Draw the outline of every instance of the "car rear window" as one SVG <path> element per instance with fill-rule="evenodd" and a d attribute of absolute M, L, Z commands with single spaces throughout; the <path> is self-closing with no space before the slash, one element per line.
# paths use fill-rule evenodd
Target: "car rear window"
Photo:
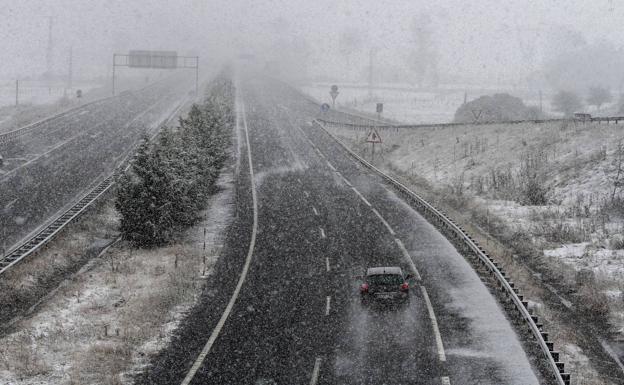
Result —
<path fill-rule="evenodd" d="M 403 283 L 403 279 L 401 275 L 395 274 L 382 274 L 378 275 L 371 275 L 367 277 L 368 284 L 381 285 L 398 285 Z"/>

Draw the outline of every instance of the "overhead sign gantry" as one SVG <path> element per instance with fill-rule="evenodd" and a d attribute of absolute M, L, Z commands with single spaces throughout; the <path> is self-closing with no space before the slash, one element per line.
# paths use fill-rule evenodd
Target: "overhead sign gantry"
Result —
<path fill-rule="evenodd" d="M 159 69 L 167 69 L 190 68 L 196 70 L 195 83 L 195 92 L 197 95 L 198 87 L 198 70 L 199 56 L 178 56 L 177 51 L 159 51 L 137 50 L 132 50 L 125 54 L 113 54 L 112 85 L 112 94 L 115 95 L 115 67 L 121 67 Z"/>

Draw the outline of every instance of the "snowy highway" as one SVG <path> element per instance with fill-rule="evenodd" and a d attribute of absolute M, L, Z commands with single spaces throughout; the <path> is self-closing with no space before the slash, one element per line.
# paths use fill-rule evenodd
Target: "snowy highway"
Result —
<path fill-rule="evenodd" d="M 154 359 L 148 371 L 137 380 L 142 384 L 180 384 L 195 362 L 197 371 L 187 379 L 190 384 L 485 384 L 535 384 L 540 383 L 514 331 L 497 302 L 467 262 L 441 234 L 395 194 L 382 180 L 354 162 L 331 137 L 309 124 L 318 114 L 318 106 L 283 84 L 267 80 L 245 80 L 240 88 L 237 112 L 240 172 L 237 196 L 237 216 L 226 241 L 226 248 L 216 265 L 201 300 L 167 350 Z M 421 278 L 411 290 L 411 300 L 407 306 L 385 309 L 360 305 L 357 276 L 372 266 L 399 266 Z M 245 143 L 245 128 L 249 134 L 254 183 L 257 190 L 257 236 L 250 258 L 247 259 L 254 213 Z M 240 277 L 246 260 L 250 263 L 246 276 Z M 235 292 L 232 308 L 226 308 Z M 241 279 L 240 292 L 234 290 Z"/>
<path fill-rule="evenodd" d="M 143 132 L 148 131 L 185 98 L 190 85 L 188 79 L 177 77 L 159 82 L 137 91 L 125 92 L 118 96 L 88 105 L 43 123 L 17 139 L 1 145 L 0 150 L 5 162 L 0 171 L 0 234 L 7 249 L 31 232 L 46 222 L 49 218 L 75 200 L 78 195 L 84 192 L 98 180 L 111 173 Z"/>

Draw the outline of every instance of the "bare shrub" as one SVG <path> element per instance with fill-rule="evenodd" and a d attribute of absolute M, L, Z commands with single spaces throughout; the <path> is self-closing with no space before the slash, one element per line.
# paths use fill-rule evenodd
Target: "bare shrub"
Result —
<path fill-rule="evenodd" d="M 36 348 L 36 340 L 31 334 L 23 333 L 17 333 L 2 350 L 2 354 L 3 366 L 14 373 L 17 378 L 21 380 L 49 373 L 51 369 L 41 358 Z"/>
<path fill-rule="evenodd" d="M 546 153 L 542 150 L 533 150 L 522 155 L 520 163 L 520 168 L 518 173 L 518 177 L 521 194 L 521 203 L 531 205 L 545 205 L 547 202 L 547 196 L 548 190 L 546 186 L 544 171 L 547 160 Z"/>
<path fill-rule="evenodd" d="M 532 232 L 535 234 L 539 234 L 548 242 L 561 244 L 570 243 L 578 243 L 586 241 L 587 237 L 586 233 L 581 226 L 575 226 L 562 220 L 560 221 L 555 221 L 543 222 L 535 225 Z"/>
<path fill-rule="evenodd" d="M 588 285 L 582 287 L 578 294 L 579 299 L 578 303 L 579 311 L 585 314 L 595 322 L 607 323 L 609 315 L 609 301 L 607 296 L 602 292 Z"/>
<path fill-rule="evenodd" d="M 624 249 L 624 237 L 620 234 L 613 234 L 609 239 L 608 243 L 609 245 L 609 249 L 614 250 L 620 250 Z"/>

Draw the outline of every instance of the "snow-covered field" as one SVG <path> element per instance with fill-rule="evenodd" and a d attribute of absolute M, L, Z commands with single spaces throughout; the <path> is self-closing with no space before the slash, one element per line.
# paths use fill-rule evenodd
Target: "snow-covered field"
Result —
<path fill-rule="evenodd" d="M 230 169 L 221 175 L 218 184 L 221 190 L 212 197 L 203 221 L 188 231 L 184 241 L 178 245 L 148 250 L 131 249 L 122 243 L 115 245 L 100 257 L 95 259 L 64 285 L 31 317 L 20 321 L 15 327 L 16 331 L 0 339 L 0 383 L 13 385 L 62 384 L 129 383 L 129 375 L 146 364 L 150 354 L 156 352 L 164 346 L 187 310 L 192 306 L 203 285 L 202 273 L 209 274 L 221 247 L 225 229 L 231 219 L 233 199 L 233 175 Z M 203 250 L 206 241 L 206 265 L 203 264 Z"/>
<path fill-rule="evenodd" d="M 376 88 L 370 94 L 366 84 L 340 84 L 339 89 L 339 94 L 336 100 L 336 107 L 353 109 L 372 114 L 376 114 L 376 103 L 384 103 L 382 117 L 400 122 L 417 124 L 438 123 L 445 123 L 453 121 L 455 111 L 463 104 L 465 92 L 468 102 L 481 96 L 501 92 L 506 92 L 523 97 L 526 104 L 533 105 L 540 104 L 537 96 L 525 90 L 516 92 L 507 90 L 500 87 L 482 87 L 478 88 L 458 85 L 441 88 L 437 90 L 415 90 L 411 84 L 392 84 L 382 85 Z M 302 91 L 319 100 L 331 104 L 328 84 L 313 84 L 302 87 Z M 546 110 L 550 107 L 545 105 Z"/>

